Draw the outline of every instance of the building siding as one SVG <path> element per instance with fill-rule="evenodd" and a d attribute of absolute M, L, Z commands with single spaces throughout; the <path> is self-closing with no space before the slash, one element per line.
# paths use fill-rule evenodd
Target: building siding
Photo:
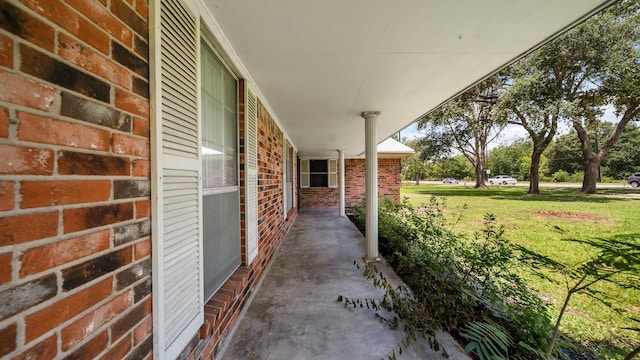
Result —
<path fill-rule="evenodd" d="M 3 15 L 14 20 L 0 22 L 0 181 L 0 357 L 21 358 L 149 358 L 152 350 L 150 231 L 149 67 L 148 62 L 148 4 L 146 0 L 74 1 L 0 0 Z"/>
<path fill-rule="evenodd" d="M 378 188 L 380 199 L 389 199 L 396 204 L 400 203 L 401 171 L 401 158 L 378 158 Z M 366 185 L 365 159 L 345 159 L 345 207 L 351 207 L 362 203 L 365 195 Z M 310 188 L 299 188 L 299 198 L 300 208 L 337 208 L 339 205 L 339 188 Z"/>

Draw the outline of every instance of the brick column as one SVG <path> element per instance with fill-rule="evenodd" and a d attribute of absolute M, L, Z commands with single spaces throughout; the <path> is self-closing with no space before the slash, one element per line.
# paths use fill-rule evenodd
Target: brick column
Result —
<path fill-rule="evenodd" d="M 377 117 L 381 113 L 375 110 L 370 112 L 364 112 L 360 115 L 365 119 L 365 162 L 366 184 L 366 258 L 370 261 L 375 261 L 379 259 L 378 246 L 378 201 L 377 146 Z"/>

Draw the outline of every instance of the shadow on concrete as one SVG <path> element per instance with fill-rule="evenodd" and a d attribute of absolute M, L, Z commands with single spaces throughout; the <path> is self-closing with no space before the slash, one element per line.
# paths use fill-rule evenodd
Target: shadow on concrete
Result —
<path fill-rule="evenodd" d="M 337 209 L 311 209 L 300 211 L 297 218 L 258 289 L 254 294 L 238 325 L 228 339 L 218 358 L 259 360 L 268 359 L 374 359 L 386 358 L 398 345 L 404 337 L 402 330 L 391 330 L 377 319 L 373 310 L 347 308 L 336 300 L 339 295 L 364 298 L 379 298 L 384 294 L 371 284 L 354 265 L 365 253 L 364 237 L 346 217 L 339 217 Z M 431 350 L 425 340 L 414 344 L 397 359 L 444 359 L 442 355 Z M 448 334 L 440 333 L 436 336 L 451 359 L 469 359 L 462 349 Z M 390 268 L 381 263 L 379 267 L 393 282 L 400 281 Z"/>

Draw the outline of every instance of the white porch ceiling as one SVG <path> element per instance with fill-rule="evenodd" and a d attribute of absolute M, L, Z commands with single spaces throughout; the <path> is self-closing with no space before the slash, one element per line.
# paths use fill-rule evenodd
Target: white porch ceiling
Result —
<path fill-rule="evenodd" d="M 344 149 L 346 157 L 354 157 L 364 151 L 364 121 L 359 115 L 364 111 L 381 111 L 378 121 L 378 142 L 383 140 L 468 87 L 612 1 L 598 0 L 302 0 L 205 0 L 206 4 L 238 56 L 301 156 L 336 156 L 335 149 Z"/>

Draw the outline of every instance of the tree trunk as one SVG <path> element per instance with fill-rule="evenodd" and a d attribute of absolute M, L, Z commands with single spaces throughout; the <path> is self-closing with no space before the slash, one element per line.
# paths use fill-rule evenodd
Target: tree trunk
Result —
<path fill-rule="evenodd" d="M 487 186 L 485 182 L 485 171 L 484 164 L 480 164 L 480 161 L 475 167 L 475 174 L 476 182 L 474 188 L 487 188 Z"/>
<path fill-rule="evenodd" d="M 596 193 L 596 184 L 598 177 L 600 162 L 600 158 L 597 156 L 592 156 L 585 160 L 585 165 L 584 170 L 585 170 L 582 187 L 582 192 L 588 194 L 592 194 Z"/>
<path fill-rule="evenodd" d="M 539 169 L 541 158 L 542 153 L 536 149 L 533 150 L 531 161 L 531 165 L 529 175 L 530 181 L 528 193 L 531 194 L 540 194 L 539 185 Z"/>

